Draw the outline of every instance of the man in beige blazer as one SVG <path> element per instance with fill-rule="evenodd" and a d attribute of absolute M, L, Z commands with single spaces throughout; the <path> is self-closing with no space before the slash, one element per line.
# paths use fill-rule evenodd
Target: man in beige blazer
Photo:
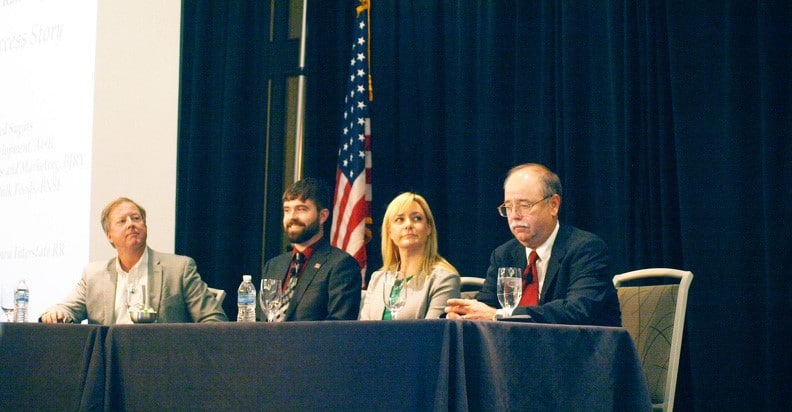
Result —
<path fill-rule="evenodd" d="M 227 317 L 215 295 L 210 292 L 198 273 L 194 260 L 188 257 L 157 252 L 147 246 L 146 211 L 131 199 L 121 197 L 108 204 L 102 212 L 101 220 L 103 229 L 110 243 L 117 250 L 117 256 L 107 261 L 93 262 L 87 265 L 80 280 L 64 301 L 49 308 L 39 319 L 44 323 L 80 322 L 86 319 L 91 323 L 107 325 L 131 322 L 128 312 L 129 306 L 147 306 L 158 312 L 158 322 L 163 323 L 227 321 Z"/>

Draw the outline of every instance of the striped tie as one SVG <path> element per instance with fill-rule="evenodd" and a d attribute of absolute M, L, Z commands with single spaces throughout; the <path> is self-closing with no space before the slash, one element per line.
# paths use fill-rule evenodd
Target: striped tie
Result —
<path fill-rule="evenodd" d="M 285 314 L 288 309 L 290 301 L 297 283 L 301 268 L 304 261 L 304 254 L 297 252 L 292 255 L 292 263 L 290 268 L 289 275 L 286 280 L 286 287 L 281 301 L 281 305 L 275 317 L 275 322 L 280 322 L 285 320 Z"/>

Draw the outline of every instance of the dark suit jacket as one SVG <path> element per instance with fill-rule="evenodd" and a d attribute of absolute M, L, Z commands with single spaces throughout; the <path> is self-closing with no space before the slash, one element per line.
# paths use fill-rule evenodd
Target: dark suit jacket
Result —
<path fill-rule="evenodd" d="M 315 245 L 315 251 L 311 256 L 299 278 L 285 316 L 285 321 L 334 320 L 357 320 L 361 296 L 361 270 L 356 260 L 344 251 L 330 245 L 324 238 Z M 262 277 L 283 280 L 291 263 L 291 250 L 269 260 L 265 265 Z M 257 307 L 257 319 L 266 319 L 260 307 Z"/>
<path fill-rule="evenodd" d="M 530 315 L 535 322 L 546 323 L 615 326 L 621 326 L 621 320 L 619 302 L 608 267 L 608 256 L 606 243 L 594 234 L 566 225 L 561 224 L 553 246 L 538 306 L 516 307 L 512 315 Z M 500 307 L 496 293 L 498 267 L 513 266 L 525 268 L 527 264 L 525 247 L 514 238 L 493 250 L 486 279 L 476 299 L 496 308 Z"/>

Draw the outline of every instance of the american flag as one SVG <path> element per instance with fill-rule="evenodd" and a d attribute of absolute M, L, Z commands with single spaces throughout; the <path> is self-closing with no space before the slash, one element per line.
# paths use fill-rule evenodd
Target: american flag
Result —
<path fill-rule="evenodd" d="M 369 57 L 369 1 L 361 0 L 361 5 L 357 7 L 354 38 L 349 66 L 349 78 L 347 91 L 344 101 L 343 126 L 339 147 L 331 234 L 331 244 L 349 253 L 359 262 L 364 286 L 367 261 L 366 244 L 371 238 L 371 141 L 369 106 L 372 99 Z"/>

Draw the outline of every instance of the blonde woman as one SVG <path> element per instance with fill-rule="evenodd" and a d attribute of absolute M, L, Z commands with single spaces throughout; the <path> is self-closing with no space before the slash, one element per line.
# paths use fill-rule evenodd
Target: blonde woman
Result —
<path fill-rule="evenodd" d="M 406 279 L 407 301 L 404 307 L 398 313 L 398 319 L 425 319 L 438 318 L 443 315 L 447 300 L 460 297 L 460 277 L 457 270 L 447 261 L 438 254 L 438 242 L 434 219 L 428 204 L 424 198 L 418 194 L 407 192 L 399 195 L 390 202 L 385 213 L 382 226 L 382 251 L 383 267 L 373 273 L 361 308 L 360 319 L 365 320 L 391 319 L 391 314 L 385 307 L 383 299 L 384 275 L 385 271 L 401 271 Z"/>

